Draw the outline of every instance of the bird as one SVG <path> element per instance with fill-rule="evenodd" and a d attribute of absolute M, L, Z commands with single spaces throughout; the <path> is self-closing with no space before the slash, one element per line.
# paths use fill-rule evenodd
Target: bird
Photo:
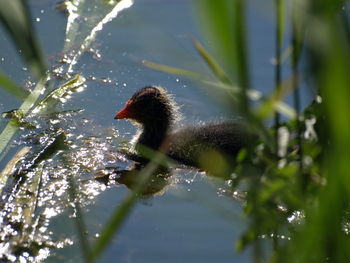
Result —
<path fill-rule="evenodd" d="M 215 121 L 197 125 L 188 126 L 177 129 L 174 127 L 179 118 L 178 107 L 174 100 L 173 96 L 164 88 L 157 86 L 146 86 L 135 93 L 127 102 L 125 106 L 115 115 L 114 119 L 119 120 L 126 119 L 131 121 L 140 128 L 134 139 L 134 146 L 132 151 L 138 156 L 142 155 L 142 149 L 150 149 L 154 151 L 158 151 L 162 148 L 168 157 L 173 160 L 182 165 L 195 167 L 206 170 L 212 170 L 213 173 L 223 173 L 222 168 L 226 166 L 224 173 L 227 167 L 234 163 L 238 153 L 249 145 L 255 137 L 249 129 L 246 123 L 242 121 L 233 120 Z"/>

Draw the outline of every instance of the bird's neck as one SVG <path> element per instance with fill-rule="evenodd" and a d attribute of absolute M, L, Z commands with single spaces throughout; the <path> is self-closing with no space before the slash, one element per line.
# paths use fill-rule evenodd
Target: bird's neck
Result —
<path fill-rule="evenodd" d="M 145 147 L 150 148 L 154 150 L 158 150 L 161 145 L 166 137 L 171 126 L 171 123 L 162 121 L 164 122 L 155 123 L 147 125 L 147 124 L 143 126 L 143 129 L 137 141 L 136 150 L 139 151 L 143 147 Z"/>

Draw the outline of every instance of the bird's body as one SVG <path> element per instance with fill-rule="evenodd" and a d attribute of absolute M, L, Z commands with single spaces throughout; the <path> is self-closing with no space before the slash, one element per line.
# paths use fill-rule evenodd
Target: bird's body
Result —
<path fill-rule="evenodd" d="M 237 153 L 249 143 L 248 138 L 245 133 L 246 127 L 243 123 L 232 121 L 222 121 L 218 122 L 214 122 L 195 126 L 189 126 L 169 134 L 169 148 L 168 155 L 173 159 L 184 164 L 194 166 L 198 166 L 198 158 L 202 153 L 213 150 L 217 151 L 227 156 L 235 157 Z"/>
<path fill-rule="evenodd" d="M 239 151 L 250 143 L 253 137 L 243 122 L 230 120 L 210 123 L 196 126 L 190 126 L 176 130 L 174 128 L 174 122 L 177 118 L 177 108 L 171 96 L 162 88 L 152 86 L 143 88 L 133 95 L 124 108 L 116 115 L 115 119 L 131 119 L 141 126 L 142 130 L 137 139 L 135 147 L 136 151 L 140 153 L 140 145 L 156 150 L 165 144 L 167 155 L 174 160 L 183 164 L 199 167 L 199 159 L 204 152 L 215 151 L 229 157 L 235 157 Z"/>

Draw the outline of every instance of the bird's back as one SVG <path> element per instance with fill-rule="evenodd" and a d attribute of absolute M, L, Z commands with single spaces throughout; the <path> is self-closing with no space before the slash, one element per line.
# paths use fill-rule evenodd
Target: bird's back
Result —
<path fill-rule="evenodd" d="M 170 134 L 170 145 L 168 155 L 175 160 L 188 165 L 198 166 L 198 160 L 199 156 L 207 151 L 215 150 L 225 155 L 234 156 L 243 148 L 247 146 L 251 141 L 253 137 L 244 123 L 235 121 L 223 121 L 219 122 L 215 122 L 202 125 L 184 128 Z"/>

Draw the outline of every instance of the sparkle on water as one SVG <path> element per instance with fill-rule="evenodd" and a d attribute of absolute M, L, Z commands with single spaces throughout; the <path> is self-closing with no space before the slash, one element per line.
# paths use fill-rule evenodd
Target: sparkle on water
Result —
<path fill-rule="evenodd" d="M 24 133 L 16 143 L 21 146 L 30 145 L 32 149 L 29 155 L 18 164 L 19 169 L 14 174 L 11 185 L 4 190 L 1 204 L 2 208 L 0 219 L 2 223 L 0 227 L 0 254 L 2 258 L 12 262 L 25 260 L 30 261 L 39 261 L 49 256 L 51 248 L 58 248 L 73 244 L 69 237 L 62 240 L 54 240 L 48 231 L 49 220 L 74 206 L 77 202 L 83 207 L 94 201 L 94 197 L 106 189 L 106 185 L 94 179 L 97 171 L 109 165 L 123 166 L 126 160 L 121 153 L 117 152 L 113 142 L 118 134 L 115 130 L 109 132 L 101 137 L 92 137 L 85 134 L 78 133 L 77 125 L 84 128 L 85 132 L 98 129 L 91 121 L 73 119 L 78 113 L 74 112 L 56 113 L 56 116 L 46 116 L 27 118 L 40 128 L 32 129 L 29 133 Z M 69 193 L 70 181 L 73 177 L 76 182 L 75 198 L 73 201 Z M 37 173 L 41 173 L 39 189 L 32 190 Z M 34 213 L 29 207 L 33 207 L 41 213 Z M 39 165 L 39 159 L 45 158 L 43 165 Z M 74 210 L 70 216 L 75 216 Z M 56 138 L 56 143 L 52 142 Z M 31 204 L 32 200 L 35 204 Z"/>

